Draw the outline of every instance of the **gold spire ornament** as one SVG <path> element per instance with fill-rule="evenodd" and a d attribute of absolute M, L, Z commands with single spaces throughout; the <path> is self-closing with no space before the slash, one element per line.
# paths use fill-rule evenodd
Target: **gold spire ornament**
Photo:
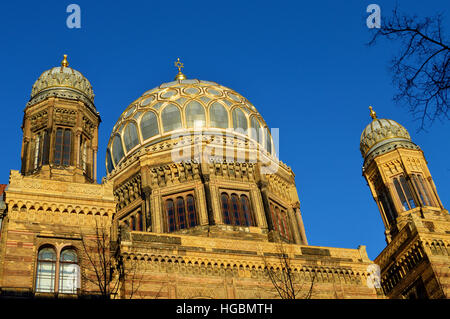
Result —
<path fill-rule="evenodd" d="M 376 119 L 377 117 L 376 113 L 373 109 L 372 106 L 369 106 L 370 111 L 370 115 L 372 119 Z"/>
<path fill-rule="evenodd" d="M 174 64 L 178 69 L 178 73 L 175 78 L 175 80 L 182 80 L 186 79 L 186 77 L 181 71 L 182 68 L 184 68 L 184 64 L 180 61 L 180 58 L 177 58 L 177 60 Z"/>
<path fill-rule="evenodd" d="M 62 56 L 64 57 L 62 63 L 61 61 L 61 66 L 64 67 L 68 67 L 69 65 L 67 58 L 67 55 L 65 54 Z"/>

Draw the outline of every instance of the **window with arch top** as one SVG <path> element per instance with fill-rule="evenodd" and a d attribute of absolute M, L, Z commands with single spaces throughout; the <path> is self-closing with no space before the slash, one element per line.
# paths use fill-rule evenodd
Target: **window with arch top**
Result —
<path fill-rule="evenodd" d="M 150 138 L 159 134 L 159 130 L 158 121 L 156 116 L 154 112 L 150 111 L 147 111 L 142 117 L 140 122 L 140 126 L 142 135 L 142 138 L 145 140 Z"/>
<path fill-rule="evenodd" d="M 269 128 L 267 126 L 265 129 L 265 147 L 268 153 L 272 154 L 272 147 L 271 136 L 269 132 Z"/>
<path fill-rule="evenodd" d="M 247 119 L 244 113 L 241 109 L 237 107 L 237 108 L 234 109 L 232 113 L 233 124 L 233 128 L 236 130 L 242 131 L 244 135 L 245 133 L 247 131 L 248 127 Z"/>
<path fill-rule="evenodd" d="M 263 136 L 260 124 L 259 123 L 259 122 L 255 116 L 254 115 L 251 119 L 251 138 L 255 139 L 258 143 L 262 144 L 263 140 L 262 139 Z"/>
<path fill-rule="evenodd" d="M 236 226 L 242 226 L 244 227 L 255 226 L 255 224 L 252 215 L 250 203 L 247 195 L 243 194 L 239 194 L 234 192 L 230 193 L 226 192 L 222 192 L 221 195 L 222 217 L 225 224 Z"/>
<path fill-rule="evenodd" d="M 129 122 L 123 131 L 123 138 L 126 150 L 128 152 L 132 149 L 137 145 L 139 144 L 139 140 L 136 126 L 133 122 Z"/>
<path fill-rule="evenodd" d="M 39 250 L 38 255 L 37 265 L 36 280 L 36 292 L 55 292 L 56 264 L 56 250 L 52 247 L 44 247 Z"/>
<path fill-rule="evenodd" d="M 187 127 L 190 128 L 202 127 L 206 126 L 206 121 L 205 110 L 203 106 L 198 102 L 194 100 L 187 103 L 185 110 L 186 120 Z"/>
<path fill-rule="evenodd" d="M 124 156 L 124 153 L 122 144 L 120 136 L 116 135 L 113 140 L 113 152 L 112 150 L 113 159 L 116 165 L 117 165 Z"/>
<path fill-rule="evenodd" d="M 80 272 L 78 264 L 78 257 L 75 249 L 69 247 L 64 249 L 60 252 L 59 259 L 57 259 L 57 254 L 54 247 L 44 246 L 38 250 L 36 277 L 36 292 L 51 293 L 55 292 L 65 294 L 76 294 L 77 290 L 80 286 Z M 57 286 L 56 284 L 56 278 L 59 278 Z"/>
<path fill-rule="evenodd" d="M 108 173 L 111 173 L 114 167 L 112 161 L 111 154 L 109 148 L 106 150 L 106 154 L 107 168 Z"/>
<path fill-rule="evenodd" d="M 164 132 L 169 132 L 178 129 L 182 127 L 181 120 L 181 116 L 180 111 L 177 106 L 176 106 L 172 104 L 167 105 L 162 111 L 161 115 L 163 128 Z"/>
<path fill-rule="evenodd" d="M 210 107 L 209 111 L 210 123 L 210 127 L 219 128 L 228 128 L 228 113 L 225 107 L 221 104 L 217 102 L 214 102 Z"/>
<path fill-rule="evenodd" d="M 198 225 L 198 217 L 196 207 L 194 193 L 185 193 L 183 194 L 178 194 L 164 198 L 164 205 L 167 218 L 167 231 L 170 232 L 194 227 Z"/>
<path fill-rule="evenodd" d="M 62 293 L 77 294 L 77 288 L 80 287 L 79 282 L 79 274 L 78 259 L 77 254 L 75 250 L 71 248 L 68 248 L 61 251 L 59 265 L 59 287 L 58 292 Z"/>

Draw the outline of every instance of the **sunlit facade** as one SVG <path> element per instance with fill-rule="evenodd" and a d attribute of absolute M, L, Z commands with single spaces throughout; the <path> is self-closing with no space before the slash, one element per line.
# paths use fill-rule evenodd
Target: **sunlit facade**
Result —
<path fill-rule="evenodd" d="M 378 119 L 372 110 L 372 121 L 361 135 L 361 151 L 364 158 L 363 172 L 379 208 L 386 228 L 387 247 L 374 262 L 369 259 L 364 246 L 353 249 L 312 246 L 308 244 L 293 170 L 277 158 L 277 142 L 268 125 L 252 103 L 235 91 L 214 82 L 187 78 L 181 71 L 182 63 L 177 60 L 178 73 L 173 82 L 166 82 L 146 92 L 128 105 L 114 126 L 107 145 L 105 161 L 107 176 L 97 185 L 99 111 L 95 107 L 92 85 L 81 73 L 71 68 L 65 55 L 61 65 L 44 72 L 33 86 L 31 97 L 24 111 L 21 171 L 12 171 L 0 208 L 0 296 L 42 296 L 84 298 L 104 295 L 115 298 L 281 298 L 267 272 L 282 272 L 286 267 L 281 260 L 287 256 L 292 281 L 297 288 L 295 298 L 448 298 L 448 277 L 435 274 L 429 269 L 448 269 L 449 217 L 440 200 L 420 148 L 412 142 L 408 132 L 399 124 L 391 120 Z M 108 280 L 102 280 L 99 270 L 112 271 Z M 374 272 L 380 264 L 381 274 Z"/>

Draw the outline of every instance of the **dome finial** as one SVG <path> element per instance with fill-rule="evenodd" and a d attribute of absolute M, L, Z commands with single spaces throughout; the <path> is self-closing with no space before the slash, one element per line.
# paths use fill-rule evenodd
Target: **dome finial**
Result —
<path fill-rule="evenodd" d="M 372 106 L 369 106 L 370 111 L 370 115 L 372 119 L 376 119 L 377 117 L 376 113 L 373 109 Z"/>
<path fill-rule="evenodd" d="M 69 65 L 67 58 L 67 55 L 65 54 L 62 56 L 64 57 L 62 63 L 61 61 L 61 66 L 64 67 L 68 67 Z"/>
<path fill-rule="evenodd" d="M 180 61 L 180 58 L 177 58 L 177 61 L 174 63 L 176 68 L 178 68 L 178 73 L 175 78 L 175 80 L 182 80 L 186 79 L 186 77 L 181 71 L 182 68 L 184 68 L 184 64 Z"/>

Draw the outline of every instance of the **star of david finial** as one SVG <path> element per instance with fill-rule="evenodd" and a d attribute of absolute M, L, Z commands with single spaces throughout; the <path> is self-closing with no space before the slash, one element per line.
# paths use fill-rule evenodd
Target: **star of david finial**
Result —
<path fill-rule="evenodd" d="M 181 71 L 182 68 L 184 68 L 184 64 L 180 61 L 180 58 L 177 58 L 177 60 L 174 64 L 178 69 L 178 73 L 175 78 L 175 80 L 182 80 L 186 79 L 186 77 Z"/>

